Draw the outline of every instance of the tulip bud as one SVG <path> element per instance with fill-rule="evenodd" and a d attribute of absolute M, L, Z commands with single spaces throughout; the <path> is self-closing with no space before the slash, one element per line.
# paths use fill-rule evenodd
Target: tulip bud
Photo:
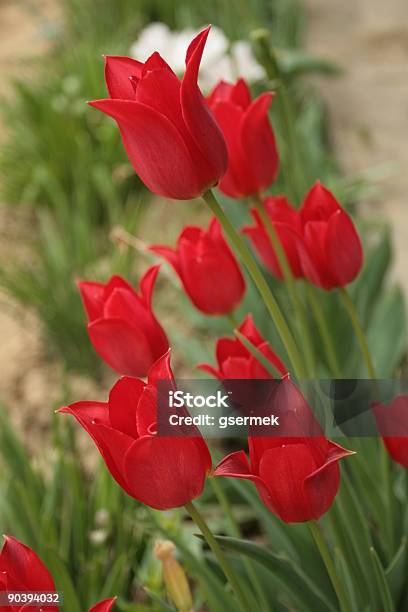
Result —
<path fill-rule="evenodd" d="M 193 608 L 193 604 L 191 592 L 185 572 L 179 562 L 174 558 L 173 554 L 175 547 L 171 541 L 165 540 L 159 540 L 155 543 L 154 552 L 155 556 L 162 562 L 163 578 L 169 596 L 177 608 L 181 612 L 190 612 Z"/>

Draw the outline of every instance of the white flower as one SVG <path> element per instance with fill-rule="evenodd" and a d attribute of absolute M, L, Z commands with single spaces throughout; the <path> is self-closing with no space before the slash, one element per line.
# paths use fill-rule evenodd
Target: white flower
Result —
<path fill-rule="evenodd" d="M 232 82 L 241 76 L 251 82 L 263 78 L 265 74 L 263 69 L 257 62 L 252 52 L 250 44 L 245 41 L 237 41 L 231 45 L 223 31 L 219 27 L 213 26 L 204 51 L 200 69 L 200 86 L 206 93 L 221 80 Z M 197 30 L 187 29 L 173 33 L 165 23 L 150 23 L 141 33 L 130 49 L 130 55 L 143 63 L 154 51 L 158 51 L 171 67 L 177 75 L 183 75 L 185 68 L 185 57 L 187 48 L 191 41 L 203 28 Z"/>

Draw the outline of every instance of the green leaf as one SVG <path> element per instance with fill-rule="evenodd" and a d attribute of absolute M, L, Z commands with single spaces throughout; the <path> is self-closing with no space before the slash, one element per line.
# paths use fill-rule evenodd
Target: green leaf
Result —
<path fill-rule="evenodd" d="M 370 549 L 370 553 L 375 575 L 382 604 L 382 608 L 383 612 L 395 612 L 395 608 L 389 588 L 384 570 L 379 558 L 374 548 L 372 546 Z"/>
<path fill-rule="evenodd" d="M 63 609 L 67 612 L 81 612 L 83 608 L 80 603 L 76 594 L 76 590 L 67 569 L 65 565 L 56 552 L 50 549 L 45 549 L 42 556 L 45 564 L 49 570 L 55 581 L 56 587 L 58 591 L 63 592 L 64 600 Z"/>
<path fill-rule="evenodd" d="M 331 600 L 318 584 L 314 583 L 300 567 L 290 559 L 282 555 L 275 554 L 252 542 L 239 539 L 222 536 L 215 536 L 223 547 L 249 557 L 266 567 L 272 574 L 271 579 L 275 579 L 285 591 L 289 598 L 299 606 L 302 610 L 328 610 L 335 612 L 336 608 Z"/>
<path fill-rule="evenodd" d="M 386 378 L 392 376 L 399 365 L 407 351 L 407 329 L 404 298 L 400 290 L 396 288 L 381 297 L 375 307 L 371 321 L 368 329 L 367 336 L 369 347 L 375 363 L 376 370 L 380 373 L 382 378 Z"/>
<path fill-rule="evenodd" d="M 406 575 L 407 559 L 406 555 L 407 549 L 407 539 L 404 535 L 402 539 L 401 544 L 398 550 L 385 572 L 388 585 L 394 601 L 398 601 L 401 595 L 401 593 L 406 581 Z"/>

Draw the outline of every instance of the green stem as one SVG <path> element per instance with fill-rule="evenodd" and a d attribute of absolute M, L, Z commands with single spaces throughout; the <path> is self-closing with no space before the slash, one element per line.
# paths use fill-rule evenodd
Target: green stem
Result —
<path fill-rule="evenodd" d="M 321 532 L 319 525 L 314 521 L 308 522 L 308 524 L 314 540 L 323 560 L 338 599 L 342 612 L 350 612 L 350 609 L 347 598 L 344 592 L 336 571 L 331 555 L 326 542 Z"/>
<path fill-rule="evenodd" d="M 273 47 L 270 43 L 270 32 L 266 29 L 258 29 L 253 34 L 253 38 L 258 48 L 258 52 L 260 61 L 264 67 L 269 79 L 275 83 L 276 91 L 276 103 L 278 112 L 280 116 L 280 124 L 284 132 L 284 137 L 283 141 L 287 148 L 287 158 L 283 167 L 287 192 L 291 194 L 291 198 L 296 204 L 300 202 L 307 187 L 301 161 L 299 157 L 299 152 L 298 141 L 295 129 L 295 116 L 287 86 Z"/>
<path fill-rule="evenodd" d="M 246 267 L 260 294 L 264 302 L 281 338 L 293 367 L 296 377 L 300 379 L 305 377 L 303 365 L 296 343 L 277 302 L 270 289 L 263 275 L 251 253 L 242 238 L 231 223 L 211 191 L 208 191 L 203 194 L 203 198 L 206 202 L 213 213 L 220 222 L 230 241 Z"/>
<path fill-rule="evenodd" d="M 333 375 L 337 378 L 341 378 L 341 369 L 338 361 L 337 356 L 327 324 L 325 317 L 319 302 L 316 296 L 314 287 L 306 283 L 306 290 L 308 299 L 323 343 L 328 363 Z"/>
<path fill-rule="evenodd" d="M 237 319 L 234 315 L 234 313 L 228 313 L 226 316 L 233 330 L 239 327 L 239 323 Z"/>
<path fill-rule="evenodd" d="M 242 538 L 241 530 L 237 521 L 236 521 L 226 494 L 216 477 L 212 477 L 210 482 L 221 508 L 224 513 L 229 525 L 229 530 L 231 535 L 236 538 Z M 259 580 L 254 567 L 251 561 L 247 557 L 243 557 L 242 561 L 256 593 L 262 610 L 266 610 L 270 607 Z"/>
<path fill-rule="evenodd" d="M 353 303 L 349 294 L 345 288 L 341 286 L 340 291 L 340 295 L 344 305 L 349 315 L 353 327 L 356 334 L 360 349 L 367 367 L 368 374 L 371 379 L 376 379 L 377 377 L 374 365 L 371 356 L 367 341 L 356 311 Z"/>
<path fill-rule="evenodd" d="M 301 301 L 287 256 L 265 207 L 265 203 L 259 195 L 254 198 L 256 208 L 259 214 L 275 253 L 286 285 L 289 293 L 301 335 L 301 343 L 304 348 L 308 375 L 313 378 L 315 371 L 315 359 L 312 341 L 308 324 Z"/>
<path fill-rule="evenodd" d="M 243 611 L 247 612 L 251 612 L 251 608 L 248 604 L 238 579 L 224 555 L 222 550 L 207 524 L 204 518 L 193 503 L 194 502 L 190 502 L 185 505 L 186 510 L 202 533 L 208 545 L 214 554 L 220 566 L 231 586 Z"/>

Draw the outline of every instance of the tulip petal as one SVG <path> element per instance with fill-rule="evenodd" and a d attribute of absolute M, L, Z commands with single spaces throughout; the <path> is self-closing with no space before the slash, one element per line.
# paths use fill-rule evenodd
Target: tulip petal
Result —
<path fill-rule="evenodd" d="M 115 602 L 117 598 L 113 597 L 114 598 L 109 598 L 101 601 L 96 604 L 92 607 L 90 608 L 89 612 L 111 612 L 112 609 Z"/>
<path fill-rule="evenodd" d="M 259 475 L 266 482 L 273 507 L 280 518 L 286 522 L 303 522 L 317 518 L 316 511 L 312 506 L 311 501 L 304 487 L 304 481 L 316 468 L 316 464 L 310 451 L 305 444 L 290 444 L 268 449 L 264 452 L 259 464 Z"/>
<path fill-rule="evenodd" d="M 137 433 L 139 438 L 148 435 L 153 435 L 156 431 L 156 426 L 158 419 L 158 413 L 157 415 L 158 408 L 157 401 L 158 395 L 154 386 L 148 385 L 144 389 L 138 402 L 136 415 Z M 152 431 L 152 427 L 154 427 L 154 431 Z"/>
<path fill-rule="evenodd" d="M 181 273 L 180 272 L 179 262 L 177 250 L 167 246 L 163 245 L 151 245 L 148 249 L 157 255 L 162 257 L 173 267 L 177 274 Z"/>
<path fill-rule="evenodd" d="M 112 427 L 136 439 L 138 437 L 137 418 L 137 407 L 145 387 L 145 383 L 141 379 L 130 377 L 122 377 L 112 388 L 109 395 L 109 418 Z"/>
<path fill-rule="evenodd" d="M 101 317 L 103 313 L 105 290 L 105 285 L 97 282 L 79 281 L 78 286 L 84 306 L 89 322 Z"/>
<path fill-rule="evenodd" d="M 317 181 L 307 194 L 300 210 L 301 219 L 303 223 L 307 223 L 309 221 L 328 221 L 332 214 L 336 213 L 340 208 L 339 204 L 330 191 L 322 185 L 320 181 Z"/>
<path fill-rule="evenodd" d="M 240 136 L 241 125 L 243 120 L 243 110 L 229 101 L 219 101 L 213 107 L 213 113 L 221 129 L 227 143 L 228 157 L 228 167 L 226 172 L 220 182 L 220 189 L 227 195 L 231 197 L 242 197 L 252 192 L 254 188 L 254 181 L 242 143 Z"/>
<path fill-rule="evenodd" d="M 169 349 L 150 367 L 148 374 L 148 378 L 149 384 L 155 385 L 159 381 L 171 381 L 174 385 L 174 376 L 171 367 L 170 362 L 171 350 Z"/>
<path fill-rule="evenodd" d="M 130 495 L 125 478 L 123 476 L 123 461 L 126 453 L 135 441 L 133 438 L 111 427 L 109 420 L 109 409 L 108 404 L 99 402 L 76 402 L 59 410 L 59 412 L 66 413 L 73 415 L 93 440 L 104 460 L 107 467 L 111 474 L 121 487 Z"/>
<path fill-rule="evenodd" d="M 14 584 L 18 584 L 20 590 L 29 591 L 36 591 L 55 592 L 55 586 L 52 578 L 49 572 L 41 560 L 34 551 L 13 537 L 9 536 L 5 536 L 5 542 L 2 550 L 0 554 L 0 573 L 6 572 L 8 578 L 9 588 Z M 57 610 L 57 607 L 52 607 L 53 612 Z"/>
<path fill-rule="evenodd" d="M 337 493 L 340 483 L 340 473 L 338 461 L 355 453 L 344 448 L 328 440 L 328 452 L 324 464 L 307 477 L 304 483 L 304 487 L 309 499 L 313 514 L 312 518 L 317 519 L 329 509 Z"/>
<path fill-rule="evenodd" d="M 313 221 L 307 223 L 304 229 L 304 240 L 298 240 L 298 251 L 304 275 L 312 283 L 324 289 L 329 290 L 333 288 L 336 284 L 327 267 L 327 254 L 325 251 L 325 236 L 327 228 L 327 223 L 318 221 Z"/>
<path fill-rule="evenodd" d="M 350 217 L 343 210 L 339 210 L 329 219 L 325 240 L 327 263 L 331 276 L 335 279 L 336 285 L 342 287 L 353 281 L 361 269 L 363 262 L 363 254 L 361 242 L 358 234 Z"/>
<path fill-rule="evenodd" d="M 211 375 L 210 376 L 221 379 L 222 377 L 222 373 L 218 370 L 209 364 L 201 363 L 203 364 L 198 364 L 196 367 L 202 371 L 207 373 Z"/>
<path fill-rule="evenodd" d="M 120 127 L 126 151 L 135 170 L 145 184 L 153 193 L 175 199 L 191 199 L 201 194 L 202 187 L 197 177 L 197 171 L 187 147 L 181 135 L 169 119 L 154 109 L 142 104 L 126 100 L 105 100 L 92 101 L 91 105 L 114 118 Z"/>
<path fill-rule="evenodd" d="M 272 94 L 266 92 L 253 101 L 251 105 L 246 111 L 242 122 L 241 131 L 241 139 L 242 145 L 250 172 L 255 180 L 254 186 L 257 192 L 261 191 L 269 186 L 276 177 L 279 169 L 279 158 L 277 150 L 275 138 L 268 116 L 268 112 L 272 99 Z"/>
<path fill-rule="evenodd" d="M 141 77 L 143 64 L 135 59 L 123 56 L 105 56 L 105 80 L 110 97 L 114 99 L 124 99 L 133 100 L 135 96 L 133 87 L 130 81 L 131 76 Z"/>
<path fill-rule="evenodd" d="M 144 334 L 137 328 L 118 318 L 106 318 L 96 320 L 88 325 L 88 332 L 92 343 L 96 351 L 109 366 L 118 373 L 130 376 L 143 377 L 154 360 L 154 357 L 148 340 Z"/>
<path fill-rule="evenodd" d="M 155 285 L 159 271 L 161 267 L 161 263 L 156 265 L 152 266 L 147 270 L 143 276 L 140 281 L 140 290 L 142 299 L 150 310 L 152 306 L 152 297 Z"/>
<path fill-rule="evenodd" d="M 213 476 L 218 477 L 226 477 L 237 478 L 251 481 L 255 484 L 259 494 L 269 508 L 271 509 L 269 498 L 269 491 L 264 481 L 257 475 L 252 472 L 245 452 L 242 450 L 230 454 L 223 459 L 216 467 L 213 473 Z"/>
<path fill-rule="evenodd" d="M 192 438 L 161 438 L 157 436 L 146 436 L 137 440 L 127 453 L 125 460 L 125 475 L 133 496 L 140 501 L 156 509 L 163 510 L 182 506 L 200 495 L 203 489 L 210 462 L 208 449 L 199 444 Z"/>
<path fill-rule="evenodd" d="M 200 63 L 210 28 L 208 27 L 193 40 L 188 49 L 186 57 L 186 71 L 181 84 L 181 103 L 184 120 L 191 135 L 202 154 L 213 170 L 214 182 L 226 172 L 228 160 L 226 147 L 223 136 L 216 123 L 209 108 L 200 91 L 197 82 Z"/>

